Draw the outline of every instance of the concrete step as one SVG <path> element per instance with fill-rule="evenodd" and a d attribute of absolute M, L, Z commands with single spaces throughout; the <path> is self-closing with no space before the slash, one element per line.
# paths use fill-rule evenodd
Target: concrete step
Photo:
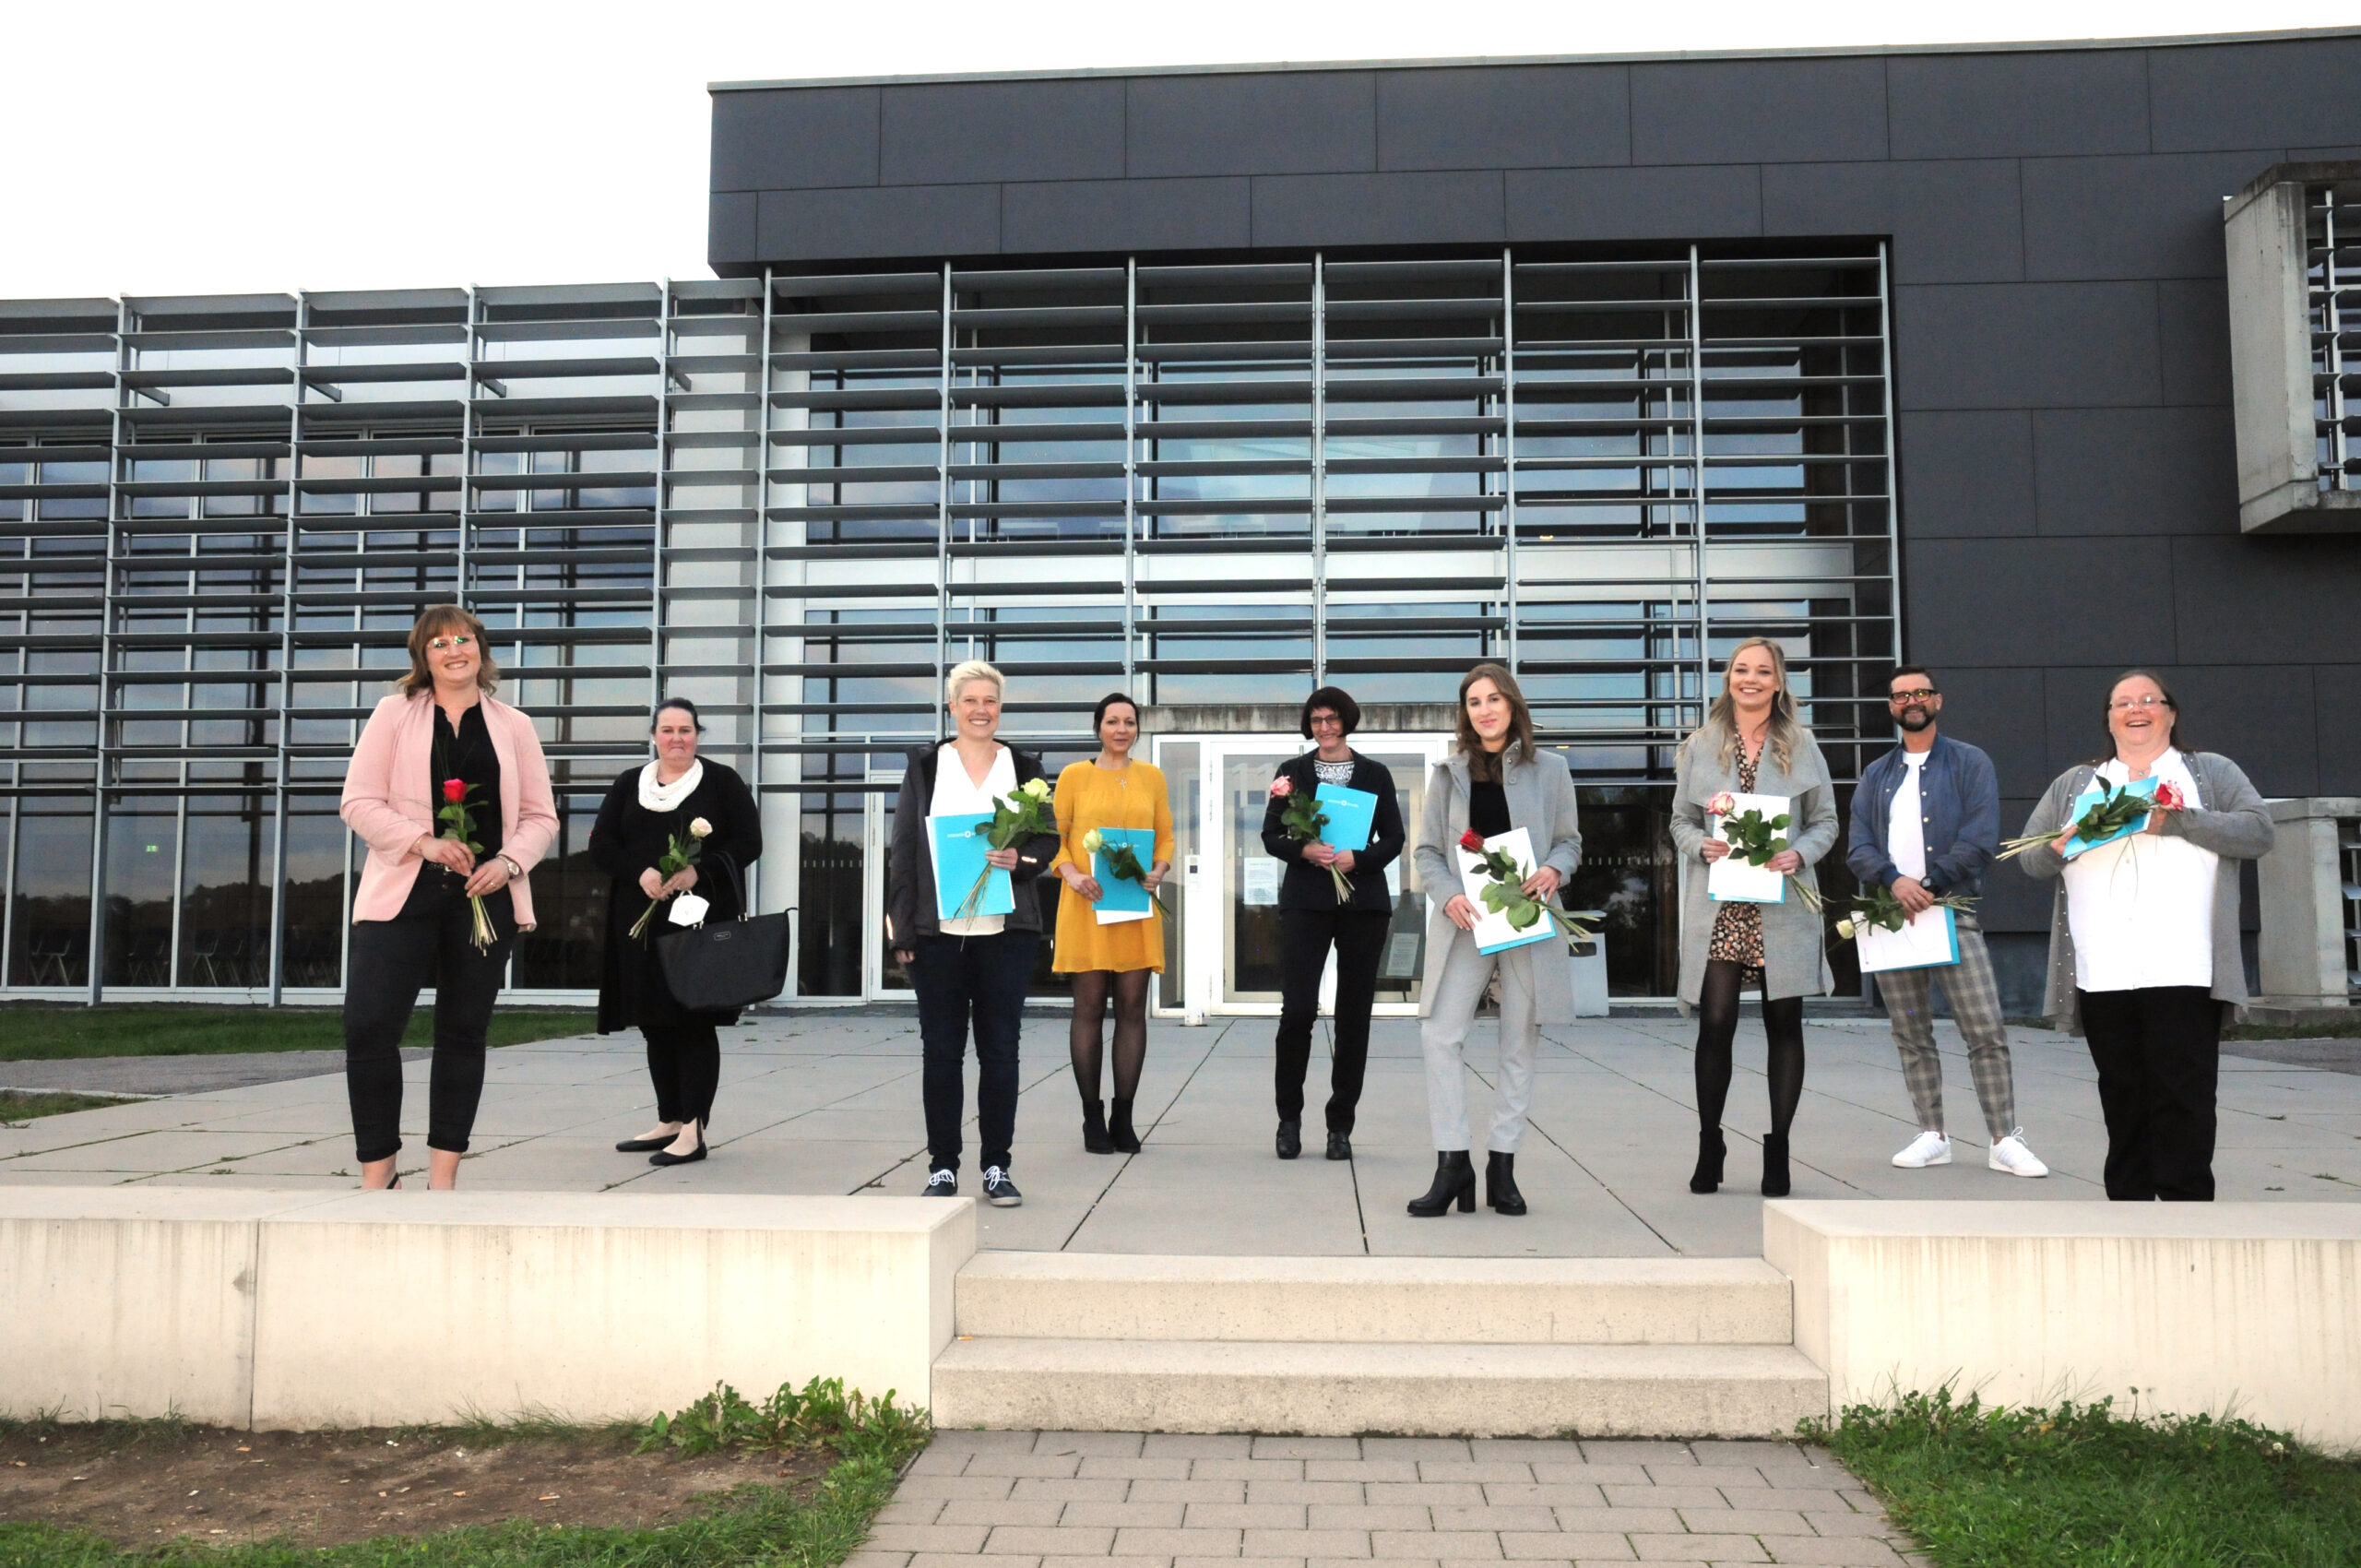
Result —
<path fill-rule="evenodd" d="M 1789 1345 L 1793 1338 L 1792 1294 L 1787 1277 L 1760 1259 L 1507 1259 L 1323 1257 L 1214 1257 L 985 1252 L 967 1263 L 955 1281 L 956 1333 L 981 1338 L 1472 1345 Z"/>
<path fill-rule="evenodd" d="M 955 1339 L 933 1367 L 933 1418 L 941 1427 L 1015 1430 L 1511 1436 L 1663 1437 L 1769 1437 L 1791 1434 L 1798 1419 L 1828 1413 L 1826 1376 L 1789 1345 L 1379 1344 L 1032 1337 Z"/>

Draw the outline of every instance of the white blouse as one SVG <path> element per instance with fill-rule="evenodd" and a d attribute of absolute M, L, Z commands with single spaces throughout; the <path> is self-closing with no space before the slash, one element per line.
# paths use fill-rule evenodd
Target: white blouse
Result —
<path fill-rule="evenodd" d="M 2064 874 L 2078 990 L 2106 992 L 2175 986 L 2210 987 L 2213 984 L 2213 912 L 2219 856 L 2182 837 L 2141 832 L 2085 852 L 2067 863 Z M 2190 807 L 2201 807 L 2197 783 L 2181 753 L 2172 748 L 2155 761 L 2151 776 L 2174 784 Z M 2118 759 L 2098 768 L 2097 777 L 2117 787 L 2129 781 L 2129 769 Z"/>
<path fill-rule="evenodd" d="M 931 816 L 993 813 L 998 800 L 1013 795 L 1016 789 L 1013 750 L 1002 744 L 983 784 L 978 787 L 971 779 L 954 742 L 939 747 L 935 781 L 929 809 Z M 943 935 L 985 936 L 1003 932 L 1006 916 L 994 914 L 941 921 L 938 927 Z"/>

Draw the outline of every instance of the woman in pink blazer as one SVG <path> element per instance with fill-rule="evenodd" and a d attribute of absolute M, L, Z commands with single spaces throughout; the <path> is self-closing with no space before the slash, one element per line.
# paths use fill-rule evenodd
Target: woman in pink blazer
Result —
<path fill-rule="evenodd" d="M 424 611 L 409 636 L 411 670 L 371 716 L 355 751 L 342 794 L 341 816 L 368 848 L 355 899 L 344 1009 L 348 1085 L 364 1190 L 396 1186 L 403 1078 L 398 1045 L 422 985 L 436 991 L 428 1140 L 431 1188 L 453 1188 L 481 1098 L 489 1021 L 517 932 L 536 924 L 527 874 L 552 844 L 558 826 L 546 761 L 530 719 L 491 695 L 499 677 L 480 619 L 457 605 Z M 454 802 L 466 807 L 469 833 L 438 814 Z"/>

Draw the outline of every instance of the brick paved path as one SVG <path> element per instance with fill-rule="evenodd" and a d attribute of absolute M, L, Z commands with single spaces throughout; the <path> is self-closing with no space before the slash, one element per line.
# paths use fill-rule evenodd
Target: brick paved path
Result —
<path fill-rule="evenodd" d="M 919 1456 L 849 1568 L 1428 1568 L 1464 1563 L 1717 1562 L 1883 1565 L 1922 1562 L 1857 1481 L 1824 1451 L 1791 1443 L 1312 1438 L 946 1431 Z"/>

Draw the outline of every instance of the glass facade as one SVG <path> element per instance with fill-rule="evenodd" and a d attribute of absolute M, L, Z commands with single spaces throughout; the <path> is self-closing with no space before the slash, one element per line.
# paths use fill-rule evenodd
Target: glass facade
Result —
<path fill-rule="evenodd" d="M 332 994 L 340 985 L 352 851 L 334 814 L 344 761 L 421 605 L 463 598 L 490 624 L 507 695 L 542 726 L 565 830 L 534 885 L 542 924 L 518 949 L 513 985 L 552 994 L 593 987 L 603 893 L 582 842 L 600 792 L 644 752 L 647 706 L 669 690 L 705 707 L 707 748 L 756 786 L 769 838 L 756 900 L 800 910 L 796 996 L 891 994 L 901 983 L 880 947 L 884 827 L 907 747 L 934 736 L 941 673 L 965 657 L 991 659 L 1012 680 L 1004 733 L 1062 763 L 1086 753 L 1088 707 L 1113 688 L 1169 709 L 1292 704 L 1324 678 L 1370 705 L 1447 704 L 1471 661 L 1510 662 L 1582 785 L 1591 853 L 1575 900 L 1607 911 L 1615 990 L 1669 991 L 1668 758 L 1738 637 L 1775 636 L 1841 778 L 1884 743 L 1875 689 L 1898 644 L 1885 261 L 1875 244 L 1300 255 L 1212 265 L 1145 255 L 1089 266 L 882 271 L 605 287 L 0 303 L 0 778 L 7 990 Z"/>

